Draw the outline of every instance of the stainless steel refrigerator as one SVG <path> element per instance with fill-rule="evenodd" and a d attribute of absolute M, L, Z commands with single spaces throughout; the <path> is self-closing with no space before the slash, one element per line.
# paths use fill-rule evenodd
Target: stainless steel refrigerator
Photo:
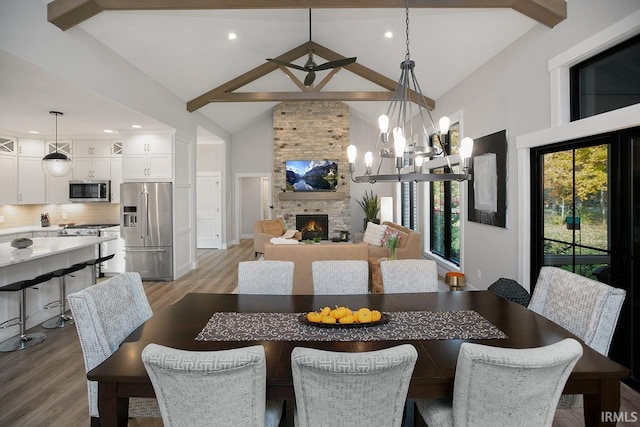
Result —
<path fill-rule="evenodd" d="M 138 183 L 121 183 L 121 208 L 120 222 L 121 236 L 124 240 L 125 272 L 139 272 L 143 280 L 173 280 L 173 226 L 172 203 L 172 183 L 144 182 Z"/>

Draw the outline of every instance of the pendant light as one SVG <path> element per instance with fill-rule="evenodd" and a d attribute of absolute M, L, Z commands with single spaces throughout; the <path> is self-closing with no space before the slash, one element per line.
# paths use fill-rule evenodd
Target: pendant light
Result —
<path fill-rule="evenodd" d="M 405 3 L 406 44 L 405 60 L 399 65 L 402 71 L 387 112 L 379 117 L 378 122 L 380 130 L 375 153 L 367 152 L 364 157 L 366 170 L 362 176 L 354 176 L 357 148 L 351 144 L 347 149 L 350 176 L 352 181 L 357 183 L 396 182 L 461 181 L 470 179 L 471 158 L 473 145 L 473 140 L 467 137 L 462 140 L 458 155 L 450 156 L 445 147 L 450 121 L 446 116 L 440 119 L 438 128 L 434 123 L 425 98 L 421 90 L 414 72 L 415 62 L 410 59 L 409 16 L 408 0 Z M 442 157 L 449 170 L 454 165 L 460 165 L 461 173 L 431 173 L 431 170 L 443 167 Z M 381 174 L 381 165 L 385 159 L 393 161 L 397 173 Z M 430 142 L 428 129 L 434 129 L 434 140 L 440 147 Z M 377 156 L 377 168 L 373 169 L 374 156 Z M 415 103 L 418 111 L 413 110 Z M 415 100 L 410 94 L 415 93 Z"/>
<path fill-rule="evenodd" d="M 56 123 L 55 132 L 55 152 L 45 155 L 42 160 L 41 165 L 42 169 L 51 176 L 58 177 L 66 176 L 70 173 L 72 168 L 71 159 L 63 153 L 58 152 L 58 129 L 57 127 L 58 117 L 64 114 L 58 111 L 50 111 L 49 113 L 56 116 L 55 123 Z"/>

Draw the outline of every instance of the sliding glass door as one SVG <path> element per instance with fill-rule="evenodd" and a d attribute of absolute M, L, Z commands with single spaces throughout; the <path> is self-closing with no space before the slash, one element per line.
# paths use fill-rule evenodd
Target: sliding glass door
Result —
<path fill-rule="evenodd" d="M 629 130 L 594 136 L 535 149 L 531 151 L 532 181 L 532 236 L 531 283 L 535 285 L 540 268 L 547 265 L 562 268 L 627 291 L 627 295 L 609 356 L 632 369 L 630 383 L 637 390 L 640 385 L 640 341 L 635 337 L 640 330 L 640 291 L 636 291 L 640 277 L 640 263 L 635 256 L 640 250 L 640 127 Z"/>

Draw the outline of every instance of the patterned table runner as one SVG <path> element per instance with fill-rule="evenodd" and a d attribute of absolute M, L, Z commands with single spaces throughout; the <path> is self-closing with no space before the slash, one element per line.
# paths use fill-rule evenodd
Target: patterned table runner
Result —
<path fill-rule="evenodd" d="M 375 326 L 345 329 L 319 327 L 298 322 L 299 313 L 253 313 L 219 312 L 214 314 L 196 338 L 197 341 L 269 341 L 274 340 L 297 341 L 372 341 L 397 340 L 474 339 L 501 339 L 508 338 L 505 334 L 475 311 L 412 311 L 387 313 L 392 317 L 388 323 Z"/>

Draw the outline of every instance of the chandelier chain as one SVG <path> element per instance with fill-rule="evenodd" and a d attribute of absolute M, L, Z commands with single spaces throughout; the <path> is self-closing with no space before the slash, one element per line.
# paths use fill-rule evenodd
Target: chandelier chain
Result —
<path fill-rule="evenodd" d="M 406 0 L 405 3 L 405 12 L 406 20 L 405 18 L 406 30 L 406 49 L 405 60 L 409 60 L 410 58 L 410 52 L 409 47 L 410 41 L 409 32 L 410 34 L 409 27 L 409 11 L 408 0 Z"/>

